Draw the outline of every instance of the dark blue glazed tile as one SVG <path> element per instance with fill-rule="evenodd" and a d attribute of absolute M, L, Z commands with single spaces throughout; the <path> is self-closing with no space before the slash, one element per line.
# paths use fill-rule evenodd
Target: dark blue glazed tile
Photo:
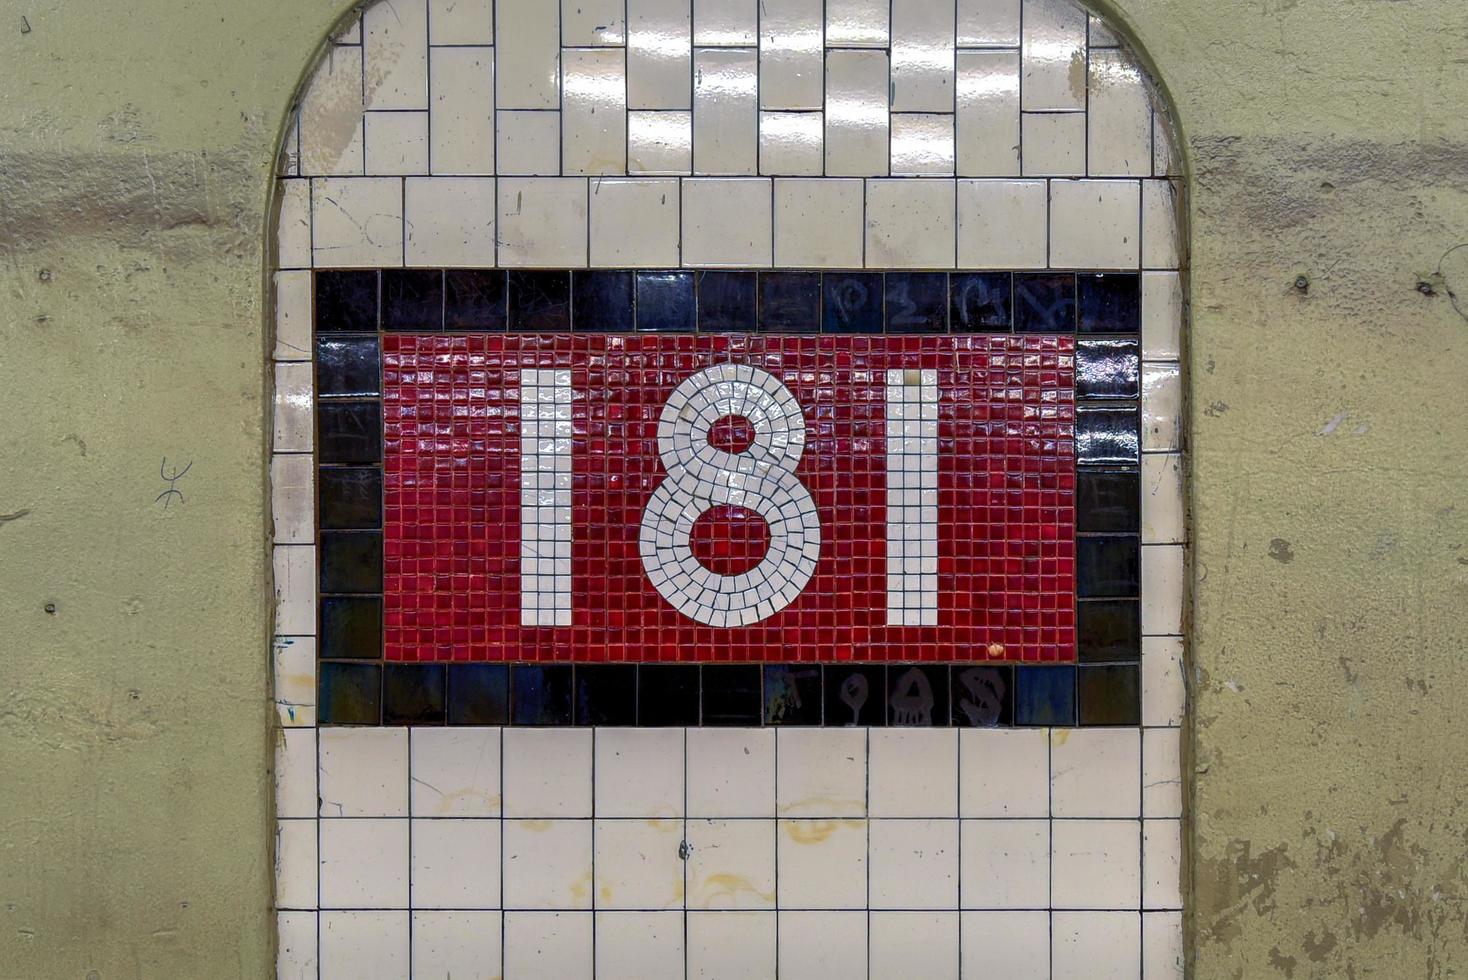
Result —
<path fill-rule="evenodd" d="M 632 272 L 605 270 L 578 270 L 572 273 L 572 329 L 578 332 L 631 332 L 634 328 L 633 305 L 633 276 Z"/>
<path fill-rule="evenodd" d="M 583 726 L 631 726 L 637 723 L 637 666 L 629 664 L 576 665 L 575 672 L 576 705 L 575 724 Z"/>
<path fill-rule="evenodd" d="M 325 335 L 316 339 L 316 375 L 318 396 L 325 398 L 349 396 L 360 397 L 378 396 L 381 390 L 381 373 L 379 343 L 376 336 L 357 336 Z"/>
<path fill-rule="evenodd" d="M 839 334 L 882 334 L 884 327 L 884 298 L 883 277 L 881 273 L 850 272 L 828 272 L 823 275 L 823 309 L 822 332 Z"/>
<path fill-rule="evenodd" d="M 318 667 L 318 723 L 324 725 L 381 725 L 381 667 L 377 664 L 322 662 Z"/>
<path fill-rule="evenodd" d="M 1068 273 L 1022 273 L 1014 275 L 1014 318 L 1016 332 L 1073 333 L 1076 328 L 1076 298 L 1075 275 Z"/>
<path fill-rule="evenodd" d="M 875 664 L 831 664 L 824 667 L 825 703 L 824 719 L 827 726 L 884 726 L 887 722 L 886 698 L 887 690 L 887 667 Z"/>
<path fill-rule="evenodd" d="M 448 270 L 445 274 L 444 324 L 446 329 L 457 331 L 503 331 L 508 324 L 506 271 L 494 269 L 467 269 L 463 270 Z"/>
<path fill-rule="evenodd" d="M 570 272 L 564 271 L 510 270 L 507 277 L 509 329 L 514 331 L 565 332 L 571 330 Z"/>
<path fill-rule="evenodd" d="M 380 659 L 382 655 L 382 598 L 374 595 L 343 595 L 320 597 L 320 632 L 318 656 L 323 659 Z"/>
<path fill-rule="evenodd" d="M 318 430 L 318 461 L 323 464 L 363 464 L 380 462 L 382 454 L 381 433 L 382 429 L 380 401 L 321 404 L 316 407 Z"/>
<path fill-rule="evenodd" d="M 382 328 L 387 331 L 428 332 L 441 330 L 443 325 L 444 303 L 443 274 L 441 270 L 387 269 L 382 272 Z"/>
<path fill-rule="evenodd" d="M 1140 703 L 1141 699 L 1139 666 L 1135 664 L 1098 666 L 1082 665 L 1078 670 L 1079 724 L 1083 726 L 1136 726 L 1141 724 Z"/>
<path fill-rule="evenodd" d="M 710 665 L 702 668 L 702 724 L 706 726 L 751 726 L 760 724 L 762 713 L 761 668 L 756 665 Z"/>
<path fill-rule="evenodd" d="M 375 332 L 378 328 L 378 303 L 379 273 L 374 270 L 326 270 L 315 273 L 315 327 L 317 332 L 353 331 L 358 332 Z"/>
<path fill-rule="evenodd" d="M 447 720 L 449 725 L 503 725 L 509 721 L 509 667 L 501 664 L 450 664 L 447 668 Z"/>
<path fill-rule="evenodd" d="M 318 477 L 318 504 L 319 524 L 322 529 L 369 529 L 382 527 L 382 471 L 375 467 L 321 467 Z"/>
<path fill-rule="evenodd" d="M 384 664 L 382 724 L 387 725 L 443 725 L 446 717 L 445 690 L 445 667 L 441 664 Z"/>
<path fill-rule="evenodd" d="M 968 727 L 1007 727 L 1013 724 L 1013 667 L 981 665 L 970 666 L 954 665 L 951 676 L 953 703 L 952 717 L 954 725 Z"/>
<path fill-rule="evenodd" d="M 892 726 L 948 726 L 950 702 L 947 665 L 889 665 L 887 674 L 888 688 L 888 721 Z"/>
<path fill-rule="evenodd" d="M 382 593 L 382 579 L 383 535 L 381 531 L 323 531 L 320 535 L 319 564 L 319 583 L 321 593 L 346 594 Z"/>
<path fill-rule="evenodd" d="M 1140 462 L 1140 421 L 1138 407 L 1134 404 L 1110 406 L 1078 405 L 1075 426 L 1075 441 L 1076 461 L 1079 466 L 1138 466 Z"/>
<path fill-rule="evenodd" d="M 1001 272 L 997 273 L 952 273 L 950 284 L 951 307 L 950 314 L 950 330 L 955 333 L 977 333 L 1010 332 L 1013 322 L 1013 304 L 1012 300 L 1013 278 L 1012 273 Z"/>
<path fill-rule="evenodd" d="M 760 297 L 759 329 L 764 332 L 791 333 L 812 333 L 818 331 L 820 324 L 821 278 L 819 273 L 796 271 L 759 272 Z"/>
<path fill-rule="evenodd" d="M 885 276 L 886 329 L 888 333 L 941 333 L 947 331 L 947 319 L 949 303 L 947 274 L 940 272 L 888 272 Z"/>
<path fill-rule="evenodd" d="M 1014 723 L 1018 726 L 1074 726 L 1076 721 L 1076 668 L 1072 666 L 1036 666 L 1022 665 L 1015 668 L 1015 714 Z"/>
<path fill-rule="evenodd" d="M 1140 474 L 1135 470 L 1123 471 L 1081 470 L 1077 474 L 1075 515 L 1077 531 L 1091 533 L 1137 533 L 1140 528 Z"/>
<path fill-rule="evenodd" d="M 701 271 L 696 274 L 698 317 L 698 330 L 702 332 L 751 332 L 757 328 L 757 304 L 756 273 L 741 271 Z"/>
<path fill-rule="evenodd" d="M 1076 596 L 1083 598 L 1133 598 L 1139 595 L 1140 538 L 1135 535 L 1109 535 L 1105 536 L 1079 535 L 1076 542 Z"/>
<path fill-rule="evenodd" d="M 820 725 L 822 720 L 822 669 L 817 663 L 785 666 L 768 665 L 763 668 L 764 720 L 767 725 Z"/>
<path fill-rule="evenodd" d="M 693 332 L 697 326 L 698 313 L 695 292 L 694 272 L 665 270 L 638 272 L 636 281 L 637 329 L 643 331 Z"/>
<path fill-rule="evenodd" d="M 552 725 L 570 725 L 573 720 L 573 678 L 571 665 L 513 665 L 511 672 L 511 723 L 515 725 L 543 726 Z"/>
<path fill-rule="evenodd" d="M 638 670 L 638 724 L 642 726 L 690 726 L 699 724 L 699 667 L 692 665 L 641 665 Z"/>
<path fill-rule="evenodd" d="M 1139 660 L 1141 643 L 1140 601 L 1127 599 L 1121 600 L 1106 599 L 1081 601 L 1077 602 L 1077 656 L 1081 662 L 1134 662 Z"/>
<path fill-rule="evenodd" d="M 1136 333 L 1140 331 L 1140 276 L 1135 273 L 1108 273 L 1104 274 L 1082 274 L 1078 276 L 1078 316 L 1080 333 Z"/>
<path fill-rule="evenodd" d="M 1090 338 L 1077 341 L 1076 356 L 1075 393 L 1077 398 L 1102 399 L 1137 399 L 1140 395 L 1140 348 L 1137 338 L 1114 338 L 1100 339 Z"/>

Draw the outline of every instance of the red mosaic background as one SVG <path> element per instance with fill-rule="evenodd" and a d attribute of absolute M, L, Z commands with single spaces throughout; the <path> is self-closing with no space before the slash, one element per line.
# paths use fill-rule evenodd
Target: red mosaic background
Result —
<path fill-rule="evenodd" d="M 383 339 L 385 517 L 385 652 L 393 661 L 766 662 L 862 660 L 1073 662 L 1074 658 L 1074 339 L 1066 336 L 762 336 L 485 334 L 440 336 L 387 334 Z M 655 443 L 658 416 L 673 387 L 703 367 L 729 361 L 756 365 L 781 379 L 805 409 L 807 448 L 795 472 L 816 500 L 822 527 L 821 557 L 813 578 L 797 600 L 767 620 L 742 628 L 709 628 L 680 614 L 650 587 L 638 554 L 638 535 L 644 504 L 664 474 Z M 573 370 L 573 621 L 561 627 L 519 625 L 520 448 L 518 371 L 531 367 Z M 939 381 L 939 623 L 935 626 L 886 626 L 885 378 L 891 369 L 937 369 Z M 763 555 L 764 522 L 734 508 L 722 508 L 698 521 L 694 552 L 716 571 L 741 571 Z M 713 439 L 735 449 L 748 440 L 738 424 L 716 428 Z"/>

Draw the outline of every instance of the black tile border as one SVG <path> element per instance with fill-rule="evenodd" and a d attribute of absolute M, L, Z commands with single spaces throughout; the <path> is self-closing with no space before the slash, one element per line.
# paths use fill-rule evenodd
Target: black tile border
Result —
<path fill-rule="evenodd" d="M 315 271 L 313 351 L 331 350 L 336 360 L 315 358 L 318 615 L 318 723 L 322 725 L 885 726 L 1017 727 L 1134 725 L 1140 722 L 1140 339 L 1140 274 L 1055 271 L 688 270 L 684 269 L 590 270 L 400 269 Z M 364 360 L 389 331 L 430 333 L 657 333 L 915 336 L 1019 333 L 1077 335 L 1076 663 L 1059 665 L 960 663 L 638 664 L 404 663 L 383 660 L 381 586 L 364 567 L 342 567 L 341 557 L 381 554 L 383 426 L 379 376 Z M 1078 511 L 1084 496 L 1098 508 L 1093 520 Z"/>

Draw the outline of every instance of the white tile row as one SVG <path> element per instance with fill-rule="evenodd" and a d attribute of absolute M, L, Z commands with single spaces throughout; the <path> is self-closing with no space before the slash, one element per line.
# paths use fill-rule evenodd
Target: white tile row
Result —
<path fill-rule="evenodd" d="M 763 980 L 778 975 L 784 980 L 827 980 L 831 977 L 903 980 L 917 976 L 930 980 L 1179 980 L 1183 977 L 1181 912 L 991 911 L 939 912 L 884 911 L 544 912 L 376 911 L 283 911 L 278 914 L 280 943 L 276 977 L 285 980 L 378 980 L 504 976 L 524 980 Z"/>
<path fill-rule="evenodd" d="M 1143 71 L 1105 30 L 1090 30 L 1084 10 L 1064 0 L 897 0 L 722 2 L 715 0 L 589 0 L 558 3 L 536 0 L 460 3 L 438 0 L 398 0 L 365 8 L 361 29 L 330 45 L 299 99 L 299 121 L 282 172 L 295 175 L 721 174 L 1039 176 L 1172 176 L 1166 131 Z"/>
<path fill-rule="evenodd" d="M 1038 179 L 671 177 L 330 177 L 281 180 L 278 268 L 427 266 L 576 267 L 760 267 L 1176 270 L 1181 262 L 1176 229 L 1176 184 L 1170 180 L 1103 179 L 1055 180 Z"/>
<path fill-rule="evenodd" d="M 1162 727 L 1058 729 L 928 729 L 762 728 L 758 729 L 418 728 L 284 728 L 276 745 L 277 815 L 289 819 L 413 818 L 618 819 L 920 819 L 1177 819 L 1182 813 L 1178 774 L 1181 643 L 1173 638 L 1148 638 L 1144 655 L 1146 722 Z"/>

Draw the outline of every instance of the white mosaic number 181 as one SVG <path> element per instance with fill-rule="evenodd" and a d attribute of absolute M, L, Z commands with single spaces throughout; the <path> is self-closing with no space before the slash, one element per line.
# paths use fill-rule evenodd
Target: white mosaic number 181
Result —
<path fill-rule="evenodd" d="M 715 627 L 738 627 L 760 622 L 788 607 L 810 583 L 820 557 L 821 527 L 814 497 L 794 472 L 805 450 L 806 425 L 795 395 L 775 375 L 750 365 L 720 364 L 691 375 L 671 393 L 660 414 L 656 443 L 666 476 L 649 497 L 639 525 L 639 554 L 650 583 L 666 601 L 690 619 Z M 931 625 L 937 623 L 937 371 L 893 370 L 886 377 L 887 525 L 887 622 L 892 625 Z M 569 371 L 523 370 L 521 374 L 521 623 L 532 627 L 571 624 L 571 392 Z M 746 572 L 728 575 L 709 570 L 694 554 L 691 543 L 694 526 L 701 516 L 717 506 L 737 506 L 758 514 L 768 524 L 769 544 L 763 560 Z M 709 435 L 716 422 L 729 417 L 747 419 L 755 433 L 749 447 L 734 453 L 711 445 Z"/>

